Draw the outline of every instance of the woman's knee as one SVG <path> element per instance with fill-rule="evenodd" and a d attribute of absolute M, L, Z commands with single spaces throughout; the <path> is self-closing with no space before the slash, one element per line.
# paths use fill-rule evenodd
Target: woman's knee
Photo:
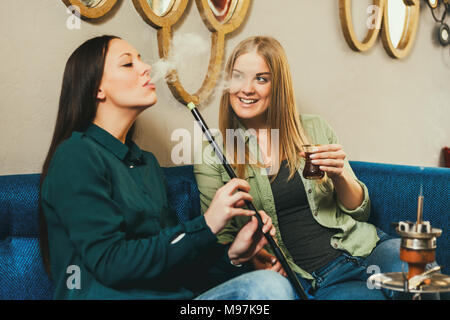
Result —
<path fill-rule="evenodd" d="M 400 244 L 401 240 L 398 238 L 394 238 L 382 242 L 376 246 L 372 253 L 368 256 L 366 261 L 368 266 L 376 266 L 379 268 L 379 272 L 383 273 L 392 272 L 402 272 L 402 262 L 399 257 L 400 251 Z"/>
<path fill-rule="evenodd" d="M 248 274 L 251 279 L 251 285 L 249 282 L 248 293 L 248 299 L 251 300 L 257 299 L 264 300 L 291 300 L 295 299 L 295 293 L 291 284 L 288 279 L 273 271 L 269 270 L 258 270 Z"/>

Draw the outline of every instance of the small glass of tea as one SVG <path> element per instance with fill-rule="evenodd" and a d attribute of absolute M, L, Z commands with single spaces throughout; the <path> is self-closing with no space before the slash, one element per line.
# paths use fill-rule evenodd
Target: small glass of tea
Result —
<path fill-rule="evenodd" d="M 320 170 L 319 165 L 315 165 L 311 163 L 310 155 L 316 152 L 315 149 L 321 145 L 315 144 L 317 145 L 303 145 L 303 149 L 305 153 L 306 159 L 305 166 L 303 172 L 303 177 L 307 179 L 320 179 L 324 177 L 324 171 Z"/>

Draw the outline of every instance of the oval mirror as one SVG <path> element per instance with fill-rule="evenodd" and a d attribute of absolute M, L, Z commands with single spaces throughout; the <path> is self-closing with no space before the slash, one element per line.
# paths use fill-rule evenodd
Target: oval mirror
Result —
<path fill-rule="evenodd" d="M 148 4 L 155 14 L 161 17 L 165 16 L 172 8 L 175 0 L 147 0 Z"/>
<path fill-rule="evenodd" d="M 358 41 L 363 42 L 369 31 L 377 27 L 377 23 L 380 18 L 380 12 L 374 10 L 379 10 L 378 6 L 374 5 L 372 0 L 358 0 L 356 1 L 351 1 L 351 14 L 353 25 L 354 32 L 356 36 Z"/>
<path fill-rule="evenodd" d="M 420 6 L 420 0 L 387 0 L 384 15 L 382 33 L 383 44 L 389 55 L 395 58 L 403 58 L 408 54 L 411 49 L 415 39 L 419 20 Z"/>
<path fill-rule="evenodd" d="M 403 35 L 404 30 L 406 30 L 408 22 L 407 19 L 407 8 L 403 0 L 387 0 L 387 13 L 388 11 L 387 17 L 388 21 L 387 22 L 389 26 L 389 34 L 393 47 L 397 48 Z"/>
<path fill-rule="evenodd" d="M 207 0 L 209 6 L 214 15 L 218 21 L 222 23 L 226 22 L 230 19 L 234 12 L 235 11 L 238 0 Z"/>
<path fill-rule="evenodd" d="M 380 31 L 384 13 L 386 0 L 359 1 L 343 0 L 339 0 L 339 12 L 341 24 L 345 39 L 348 44 L 353 50 L 361 52 L 367 51 L 374 45 Z"/>

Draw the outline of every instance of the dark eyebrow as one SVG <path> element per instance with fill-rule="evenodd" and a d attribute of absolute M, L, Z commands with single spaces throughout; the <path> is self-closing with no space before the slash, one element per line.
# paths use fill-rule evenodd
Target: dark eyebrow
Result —
<path fill-rule="evenodd" d="M 119 56 L 119 58 L 125 55 L 132 56 L 132 54 L 127 52 L 125 53 L 123 53 L 123 54 Z M 137 58 L 141 58 L 141 54 L 136 55 L 139 57 Z"/>

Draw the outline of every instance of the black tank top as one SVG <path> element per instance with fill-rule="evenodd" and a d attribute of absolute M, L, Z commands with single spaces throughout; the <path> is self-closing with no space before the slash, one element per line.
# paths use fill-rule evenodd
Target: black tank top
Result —
<path fill-rule="evenodd" d="M 286 247 L 298 266 L 310 273 L 329 263 L 340 255 L 341 251 L 334 249 L 330 244 L 330 239 L 339 230 L 322 227 L 314 218 L 310 209 L 305 189 L 301 178 L 297 171 L 292 179 L 287 181 L 289 174 L 289 170 L 287 166 L 287 162 L 283 161 L 280 167 L 280 171 L 275 179 L 271 184 L 281 236 Z"/>

